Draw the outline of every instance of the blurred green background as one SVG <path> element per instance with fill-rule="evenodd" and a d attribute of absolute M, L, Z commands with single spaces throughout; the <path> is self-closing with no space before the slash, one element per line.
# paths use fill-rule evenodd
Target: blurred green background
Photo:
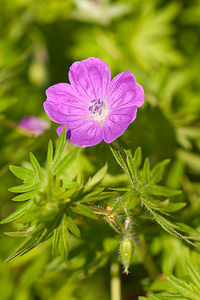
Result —
<path fill-rule="evenodd" d="M 127 70 L 132 71 L 145 91 L 145 103 L 138 113 L 137 119 L 128 129 L 122 138 L 133 151 L 138 146 L 142 146 L 143 154 L 150 157 L 151 164 L 165 158 L 172 158 L 166 183 L 169 187 L 180 188 L 185 190 L 181 198 L 189 204 L 178 216 L 186 224 L 198 228 L 200 221 L 200 153 L 200 79 L 199 75 L 200 65 L 200 0 L 194 0 L 88 0 L 0 0 L 0 219 L 6 216 L 18 206 L 10 201 L 12 195 L 7 191 L 10 186 L 20 183 L 8 171 L 8 164 L 22 164 L 27 160 L 29 151 L 33 151 L 43 164 L 49 137 L 56 141 L 55 124 L 43 135 L 37 138 L 27 136 L 15 130 L 15 126 L 24 116 L 35 115 L 49 120 L 42 109 L 46 88 L 56 83 L 68 81 L 67 74 L 70 65 L 75 61 L 94 56 L 106 61 L 111 69 L 113 78 L 117 73 Z M 82 223 L 82 242 L 72 241 L 72 250 L 70 256 L 69 267 L 61 263 L 58 258 L 52 259 L 48 243 L 36 249 L 29 254 L 7 265 L 0 264 L 0 300 L 43 300 L 49 299 L 62 300 L 66 299 L 77 300 L 109 299 L 110 280 L 109 269 L 111 258 L 118 255 L 113 232 L 106 224 Z M 160 273 L 175 270 L 176 274 L 181 274 L 188 257 L 194 256 L 194 260 L 199 260 L 198 250 L 189 249 L 183 243 L 168 235 L 154 225 L 148 226 L 141 228 L 147 236 L 149 251 L 157 265 Z M 97 146 L 85 149 L 84 154 L 87 160 L 86 173 L 93 173 L 108 160 L 109 174 L 104 181 L 106 185 L 121 184 L 121 171 L 116 165 L 106 144 L 102 143 Z M 130 276 L 122 276 L 123 291 L 123 300 L 131 300 L 143 295 L 152 288 L 144 279 L 148 276 L 136 254 Z M 3 232 L 12 231 L 12 226 L 2 225 L 0 229 L 0 255 L 2 262 L 19 243 L 18 239 L 5 236 Z"/>

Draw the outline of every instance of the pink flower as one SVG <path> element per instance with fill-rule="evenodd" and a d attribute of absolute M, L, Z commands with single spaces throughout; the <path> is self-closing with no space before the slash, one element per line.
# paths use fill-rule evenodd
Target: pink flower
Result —
<path fill-rule="evenodd" d="M 122 135 L 129 125 L 135 120 L 137 112 L 137 108 L 143 104 L 144 100 L 144 92 L 142 86 L 137 83 L 133 74 L 128 71 L 123 72 L 119 74 L 111 80 L 111 73 L 107 64 L 100 59 L 92 57 L 82 61 L 73 63 L 69 71 L 69 79 L 71 84 L 63 83 L 56 84 L 48 88 L 46 92 L 47 99 L 44 103 L 44 108 L 47 114 L 54 122 L 62 124 L 62 126 L 58 127 L 57 132 L 60 135 L 65 125 L 68 132 L 67 138 L 76 145 L 84 147 L 99 144 L 103 139 L 106 143 L 110 143 L 117 138 Z"/>
<path fill-rule="evenodd" d="M 35 116 L 27 116 L 22 119 L 19 124 L 20 128 L 24 129 L 31 132 L 30 133 L 30 134 L 35 136 L 39 136 L 43 134 L 44 132 L 50 128 L 50 126 L 49 122 L 45 121 L 45 120 Z"/>

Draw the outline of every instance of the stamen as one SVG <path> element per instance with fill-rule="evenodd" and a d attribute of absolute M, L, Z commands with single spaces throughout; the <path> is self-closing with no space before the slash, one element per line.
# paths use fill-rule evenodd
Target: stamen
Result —
<path fill-rule="evenodd" d="M 100 121 L 103 122 L 108 113 L 108 111 L 103 100 L 99 99 L 93 99 L 90 103 L 91 105 L 89 106 L 89 110 L 91 113 L 91 117 Z"/>

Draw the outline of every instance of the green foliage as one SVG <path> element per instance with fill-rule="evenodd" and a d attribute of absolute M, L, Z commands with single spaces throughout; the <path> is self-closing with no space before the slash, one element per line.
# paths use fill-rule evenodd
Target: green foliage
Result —
<path fill-rule="evenodd" d="M 94 219 L 98 218 L 87 204 L 92 201 L 94 195 L 97 200 L 99 194 L 104 197 L 103 189 L 97 186 L 104 176 L 107 169 L 107 165 L 99 171 L 82 187 L 74 181 L 66 181 L 60 177 L 71 164 L 75 162 L 79 151 L 78 146 L 63 157 L 62 157 L 66 144 L 66 130 L 65 127 L 58 141 L 54 156 L 52 142 L 50 141 L 48 147 L 46 168 L 42 169 L 38 161 L 34 155 L 30 152 L 30 159 L 32 170 L 30 169 L 14 166 L 10 166 L 11 172 L 19 178 L 24 180 L 23 184 L 9 189 L 10 192 L 21 193 L 20 195 L 14 197 L 12 200 L 17 201 L 28 201 L 8 217 L 1 221 L 2 225 L 13 221 L 17 221 L 23 225 L 18 231 L 11 234 L 16 236 L 23 231 L 23 235 L 28 238 L 22 244 L 5 262 L 8 262 L 19 256 L 23 255 L 51 237 L 53 235 L 52 246 L 52 253 L 55 254 L 57 248 L 63 259 L 67 261 L 68 255 L 68 242 L 70 234 L 69 231 L 76 237 L 80 237 L 80 231 L 73 219 L 75 215 L 82 215 Z M 81 204 L 86 198 L 88 203 Z M 107 193 L 105 197 L 109 195 L 112 193 Z M 26 213 L 27 217 L 23 218 Z"/>
<path fill-rule="evenodd" d="M 47 0 L 12 1 L 0 0 L 0 142 L 0 218 L 2 222 L 0 228 L 7 236 L 0 234 L 0 257 L 2 261 L 18 247 L 19 243 L 30 238 L 39 225 L 40 239 L 36 239 L 37 233 L 27 247 L 32 247 L 44 240 L 43 244 L 8 264 L 0 264 L 0 282 L 1 300 L 60 300 L 69 299 L 76 300 L 111 299 L 109 268 L 117 258 L 120 243 L 126 234 L 125 225 L 127 218 L 124 206 L 131 220 L 129 235 L 133 240 L 135 252 L 129 268 L 130 275 L 122 275 L 122 299 L 145 299 L 190 299 L 182 294 L 164 277 L 171 274 L 177 279 L 189 284 L 196 284 L 189 277 L 187 263 L 190 259 L 198 272 L 199 250 L 166 231 L 169 227 L 187 238 L 191 237 L 196 240 L 195 244 L 199 244 L 200 180 L 200 101 L 199 71 L 200 67 L 199 44 L 200 1 L 156 0 Z M 74 61 L 84 59 L 90 56 L 99 57 L 109 64 L 113 77 L 122 71 L 129 70 L 133 72 L 137 80 L 145 89 L 145 103 L 138 111 L 137 118 L 119 140 L 126 148 L 134 150 L 141 144 L 144 157 L 149 156 L 139 166 L 139 176 L 132 166 L 131 152 L 127 161 L 126 154 L 122 149 L 120 162 L 127 170 L 122 172 L 115 162 L 109 149 L 105 143 L 79 150 L 69 143 L 64 146 L 63 155 L 54 167 L 60 167 L 56 176 L 53 171 L 52 162 L 56 155 L 52 145 L 57 141 L 55 124 L 40 137 L 32 137 L 19 130 L 18 125 L 23 116 L 35 115 L 46 119 L 42 104 L 45 99 L 45 89 L 58 82 L 68 82 L 67 71 Z M 65 218 L 68 233 L 63 236 L 61 228 L 63 213 L 56 218 L 64 205 L 69 206 Z M 36 176 L 37 163 L 32 156 L 33 167 L 26 157 L 32 151 L 41 165 Z M 142 182 L 138 181 L 140 177 L 152 187 L 141 196 Z M 140 193 L 133 189 L 131 171 L 136 177 Z M 71 210 L 78 207 L 79 202 L 88 212 L 77 213 Z M 8 189 L 15 186 L 14 191 L 31 190 L 22 192 L 12 196 Z M 48 157 L 46 161 L 46 148 L 49 140 Z M 98 220 L 90 218 L 88 214 L 98 216 Z M 71 155 L 77 157 L 69 165 Z M 183 193 L 171 196 L 177 190 Z M 155 179 L 150 183 L 150 173 Z M 96 177 L 100 169 L 102 177 Z M 64 255 L 69 255 L 66 263 Z M 48 189 L 49 181 L 52 191 Z M 47 237 L 51 230 L 51 238 Z M 163 167 L 161 172 L 160 161 Z"/>
<path fill-rule="evenodd" d="M 180 209 L 185 206 L 185 203 L 178 202 L 176 203 L 171 203 L 169 198 L 166 199 L 165 197 L 172 197 L 180 194 L 182 192 L 178 190 L 174 190 L 164 186 L 157 185 L 163 177 L 166 165 L 169 163 L 169 160 L 164 160 L 163 162 L 159 163 L 151 170 L 148 158 L 146 159 L 142 168 L 139 168 L 141 164 L 142 160 L 142 156 L 141 147 L 137 148 L 133 156 L 130 150 L 125 150 L 125 156 L 123 159 L 123 152 L 112 147 L 111 146 L 111 150 L 116 159 L 118 163 L 122 168 L 128 176 L 131 184 L 131 186 L 123 197 L 126 201 L 128 206 L 128 202 L 132 201 L 133 197 L 139 201 L 148 211 L 151 215 L 152 218 L 156 220 L 159 225 L 165 230 L 171 234 L 184 240 L 188 243 L 194 245 L 192 241 L 191 243 L 192 236 L 187 232 L 179 225 L 169 220 L 169 213 Z M 117 188 L 116 191 L 120 191 Z M 164 197 L 165 199 L 161 198 Z"/>
<path fill-rule="evenodd" d="M 169 281 L 169 289 L 166 293 L 153 295 L 148 298 L 144 297 L 141 297 L 145 300 L 146 299 L 164 299 L 168 300 L 173 299 L 198 300 L 200 296 L 200 270 L 193 266 L 193 264 L 189 263 L 188 262 L 187 269 L 187 277 L 183 279 L 180 279 L 172 275 L 168 275 L 167 278 L 168 283 Z"/>

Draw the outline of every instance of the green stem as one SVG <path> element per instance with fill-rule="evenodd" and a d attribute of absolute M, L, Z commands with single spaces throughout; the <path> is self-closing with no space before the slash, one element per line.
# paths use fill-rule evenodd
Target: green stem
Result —
<path fill-rule="evenodd" d="M 117 262 L 113 262 L 111 266 L 111 300 L 121 300 L 121 288 L 120 271 L 120 267 L 118 263 Z"/>
<path fill-rule="evenodd" d="M 1 122 L 3 125 L 13 129 L 21 133 L 22 134 L 30 136 L 34 136 L 35 134 L 35 132 L 28 129 L 26 129 L 21 126 L 15 122 L 6 118 L 3 118 L 1 121 Z"/>
<path fill-rule="evenodd" d="M 139 238 L 140 242 L 137 241 L 134 236 L 132 236 L 134 245 L 136 249 L 136 250 L 140 256 L 149 275 L 152 279 L 156 278 L 158 274 L 158 273 L 157 269 L 151 257 L 148 253 L 146 245 L 146 243 L 143 236 L 140 236 Z"/>

